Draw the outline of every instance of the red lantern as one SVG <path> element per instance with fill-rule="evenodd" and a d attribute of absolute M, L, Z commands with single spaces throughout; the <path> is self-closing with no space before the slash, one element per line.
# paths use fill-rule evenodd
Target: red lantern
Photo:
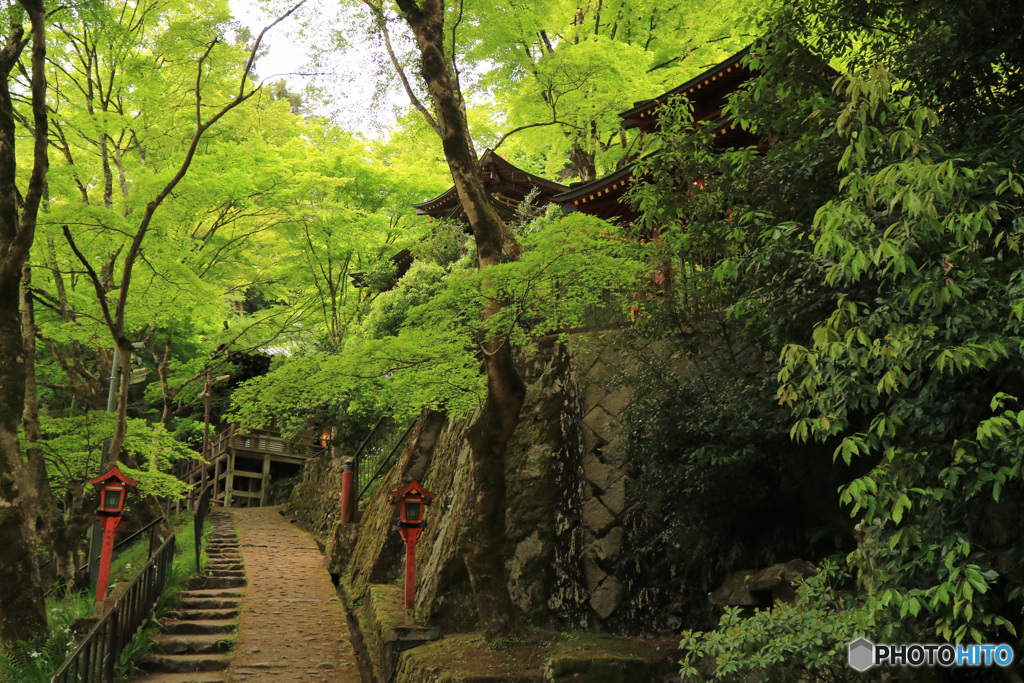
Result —
<path fill-rule="evenodd" d="M 435 495 L 422 487 L 417 481 L 413 480 L 404 488 L 391 493 L 389 497 L 389 503 L 399 506 L 400 524 L 400 533 L 406 545 L 406 588 L 405 595 L 406 623 L 412 623 L 414 615 L 415 562 L 415 546 L 425 524 L 424 517 L 424 506 L 431 504 Z"/>
<path fill-rule="evenodd" d="M 127 491 L 136 492 L 137 482 L 123 475 L 115 464 L 107 473 L 88 481 L 96 488 L 99 495 L 99 507 L 97 512 L 102 522 L 103 538 L 97 582 L 96 603 L 102 603 L 106 592 L 115 534 L 121 522 Z"/>

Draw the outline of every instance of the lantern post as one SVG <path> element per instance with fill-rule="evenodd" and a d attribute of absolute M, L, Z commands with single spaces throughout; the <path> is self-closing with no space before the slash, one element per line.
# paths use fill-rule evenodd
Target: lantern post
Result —
<path fill-rule="evenodd" d="M 411 625 L 414 620 L 415 564 L 415 547 L 424 526 L 424 506 L 431 504 L 435 495 L 422 487 L 417 481 L 413 481 L 402 489 L 392 492 L 389 497 L 390 504 L 399 506 L 400 519 L 399 526 L 401 536 L 406 546 L 405 606 L 406 614 L 406 624 Z"/>
<path fill-rule="evenodd" d="M 90 480 L 99 494 L 99 507 L 97 511 L 102 526 L 103 538 L 96 590 L 96 598 L 97 610 L 102 605 L 106 594 L 115 535 L 121 523 L 127 492 L 136 492 L 137 482 L 123 475 L 115 464 L 108 472 Z"/>
<path fill-rule="evenodd" d="M 350 523 L 355 519 L 356 501 L 356 487 L 354 469 L 354 464 L 352 459 L 346 459 L 342 475 L 341 506 L 340 522 L 344 524 Z"/>

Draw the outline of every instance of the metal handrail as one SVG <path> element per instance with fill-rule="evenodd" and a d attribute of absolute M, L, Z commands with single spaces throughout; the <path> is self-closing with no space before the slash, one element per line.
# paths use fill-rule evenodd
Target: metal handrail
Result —
<path fill-rule="evenodd" d="M 106 613 L 97 622 L 82 641 L 78 644 L 52 678 L 50 683 L 64 683 L 70 681 L 81 683 L 113 683 L 117 665 L 124 649 L 152 616 L 157 602 L 164 591 L 173 561 L 175 538 L 173 534 L 162 545 Z"/>
<path fill-rule="evenodd" d="M 409 433 L 417 423 L 417 420 L 412 420 L 400 438 L 396 441 L 391 450 L 386 458 L 381 459 L 375 471 L 358 492 L 357 501 L 362 499 L 371 486 L 381 475 L 385 471 L 385 467 L 389 464 L 400 447 L 404 444 Z"/>
<path fill-rule="evenodd" d="M 385 423 L 390 421 L 390 415 L 384 415 L 379 419 L 370 432 L 359 445 L 352 459 L 353 463 L 353 471 L 356 482 L 358 483 L 362 460 L 361 456 L 364 450 L 367 445 Z"/>

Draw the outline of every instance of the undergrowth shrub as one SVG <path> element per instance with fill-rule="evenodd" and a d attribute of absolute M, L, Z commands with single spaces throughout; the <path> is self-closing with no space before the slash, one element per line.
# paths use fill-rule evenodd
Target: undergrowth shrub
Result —
<path fill-rule="evenodd" d="M 761 683 L 787 683 L 795 681 L 830 683 L 875 680 L 873 672 L 857 673 L 847 664 L 847 644 L 859 637 L 875 638 L 878 633 L 871 615 L 859 599 L 841 588 L 853 584 L 849 573 L 833 561 L 824 561 L 818 574 L 803 581 L 797 588 L 798 597 L 795 605 L 780 603 L 746 617 L 739 607 L 727 607 L 715 631 L 684 631 L 680 646 L 682 653 L 680 674 L 684 681 L 722 681 L 755 680 Z"/>

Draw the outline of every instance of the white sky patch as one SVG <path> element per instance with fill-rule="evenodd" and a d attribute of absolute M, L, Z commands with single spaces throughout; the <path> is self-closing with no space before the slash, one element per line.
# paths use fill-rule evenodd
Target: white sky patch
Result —
<path fill-rule="evenodd" d="M 309 0 L 301 9 L 266 33 L 256 65 L 256 73 L 266 82 L 287 81 L 289 91 L 302 94 L 305 102 L 315 114 L 330 118 L 347 130 L 362 133 L 369 137 L 377 137 L 394 125 L 396 118 L 409 107 L 408 97 L 399 89 L 388 86 L 386 95 L 375 103 L 374 96 L 379 90 L 379 70 L 373 64 L 383 56 L 375 53 L 377 47 L 370 40 L 352 41 L 342 49 L 335 47 L 338 27 L 354 25 L 353 13 L 359 10 L 328 0 Z M 236 20 L 249 29 L 253 38 L 295 3 L 279 0 L 229 0 L 229 5 Z"/>

